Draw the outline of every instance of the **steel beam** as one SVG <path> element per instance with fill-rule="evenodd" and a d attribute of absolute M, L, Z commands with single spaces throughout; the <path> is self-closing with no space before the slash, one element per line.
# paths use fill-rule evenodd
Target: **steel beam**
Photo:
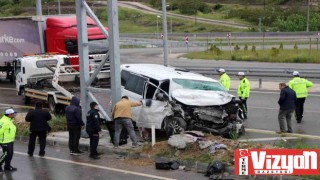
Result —
<path fill-rule="evenodd" d="M 109 39 L 108 37 L 110 44 L 109 42 L 110 48 L 109 50 L 110 54 L 110 64 L 111 70 L 110 74 L 111 80 L 112 103 L 112 107 L 121 97 L 121 86 L 120 81 L 121 83 L 120 74 L 120 66 L 119 35 L 118 12 L 117 0 L 108 0 L 107 6 L 108 12 L 108 25 L 110 34 Z"/>
<path fill-rule="evenodd" d="M 85 2 L 84 0 L 76 0 L 76 5 L 77 25 L 78 41 L 78 45 L 80 72 L 81 99 L 82 113 L 82 119 L 86 124 L 86 115 L 90 108 L 89 105 L 90 104 L 89 100 L 88 91 L 86 83 L 89 79 L 89 62 L 88 51 L 89 53 L 88 46 L 87 25 L 87 21 L 86 10 L 84 6 Z"/>

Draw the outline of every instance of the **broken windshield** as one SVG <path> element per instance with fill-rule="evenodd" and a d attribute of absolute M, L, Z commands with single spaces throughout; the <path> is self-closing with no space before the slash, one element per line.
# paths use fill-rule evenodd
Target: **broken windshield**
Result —
<path fill-rule="evenodd" d="M 198 80 L 184 79 L 180 79 L 174 78 L 173 81 L 174 82 L 182 86 L 183 88 L 188 89 L 200 90 L 215 91 L 226 91 L 219 82 L 203 81 Z"/>

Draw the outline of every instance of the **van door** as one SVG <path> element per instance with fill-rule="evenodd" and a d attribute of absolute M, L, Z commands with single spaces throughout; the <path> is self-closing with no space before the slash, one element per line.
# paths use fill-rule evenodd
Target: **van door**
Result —
<path fill-rule="evenodd" d="M 145 77 L 140 76 L 135 74 L 130 73 L 130 74 L 126 79 L 122 78 L 122 87 L 123 85 L 122 92 L 122 96 L 128 96 L 130 101 L 139 101 L 143 99 L 143 90 L 145 82 L 147 82 L 149 79 Z M 137 106 L 139 107 L 133 107 L 132 110 L 132 119 L 135 121 L 139 120 L 138 119 L 138 115 L 141 108 L 141 106 Z M 122 71 L 121 75 L 125 74 L 123 73 L 129 71 Z"/>
<path fill-rule="evenodd" d="M 137 123 L 138 127 L 144 127 L 151 128 L 153 124 L 157 130 L 162 128 L 162 124 L 165 117 L 168 116 L 172 115 L 171 105 L 169 104 L 168 99 L 169 101 L 169 96 L 166 90 L 163 90 L 161 87 L 165 84 L 169 85 L 168 83 L 169 81 L 162 82 L 158 86 L 149 81 L 145 83 L 144 88 L 145 89 L 144 94 L 144 99 L 149 99 L 148 94 L 150 97 L 150 94 L 154 94 L 152 101 L 151 106 L 147 107 L 148 106 L 143 106 L 142 105 Z M 158 97 L 159 94 L 161 94 L 161 97 Z"/>

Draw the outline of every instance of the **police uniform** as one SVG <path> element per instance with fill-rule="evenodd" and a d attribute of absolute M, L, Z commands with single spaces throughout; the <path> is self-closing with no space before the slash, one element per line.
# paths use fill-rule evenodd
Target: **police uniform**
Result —
<path fill-rule="evenodd" d="M 220 80 L 219 81 L 228 92 L 230 88 L 230 77 L 225 73 L 224 73 L 220 76 Z"/>
<path fill-rule="evenodd" d="M 238 91 L 237 92 L 238 96 L 242 102 L 242 106 L 240 106 L 244 113 L 244 117 L 246 120 L 248 111 L 247 108 L 247 99 L 249 98 L 250 94 L 250 84 L 249 80 L 245 77 L 241 79 L 238 87 Z M 244 73 L 240 73 L 237 75 L 244 76 Z"/>
<path fill-rule="evenodd" d="M 13 171 L 18 169 L 12 167 L 11 165 L 11 161 L 13 156 L 14 150 L 14 143 L 16 132 L 16 127 L 13 123 L 12 120 L 13 119 L 9 117 L 10 114 L 14 114 L 15 113 L 14 110 L 10 109 L 9 109 L 5 111 L 6 116 L 5 114 L 0 120 L 0 145 L 2 148 L 3 153 L 1 157 L 0 158 L 0 171 L 3 171 L 2 167 L 3 163 L 5 163 L 4 168 L 4 170 L 9 171 Z"/>
<path fill-rule="evenodd" d="M 294 70 L 293 74 L 295 77 L 290 81 L 289 82 L 289 87 L 293 90 L 295 91 L 297 99 L 296 104 L 296 111 L 295 109 L 296 115 L 296 119 L 299 124 L 302 121 L 304 108 L 304 104 L 305 100 L 308 95 L 308 90 L 306 89 L 313 86 L 313 84 L 312 82 L 305 79 L 299 77 L 299 72 L 295 71 Z"/>
<path fill-rule="evenodd" d="M 100 123 L 100 119 L 99 110 L 95 109 L 92 109 L 88 112 L 87 117 L 86 132 L 87 132 L 90 138 L 90 157 L 95 158 L 98 156 L 97 148 L 99 141 L 99 133 L 101 130 Z"/>

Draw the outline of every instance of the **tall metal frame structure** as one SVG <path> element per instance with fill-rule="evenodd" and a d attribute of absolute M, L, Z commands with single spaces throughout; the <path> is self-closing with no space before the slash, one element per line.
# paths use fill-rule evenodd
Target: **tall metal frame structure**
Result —
<path fill-rule="evenodd" d="M 104 117 L 108 120 L 110 119 L 105 110 L 99 103 L 93 94 L 94 88 L 90 88 L 91 84 L 109 57 L 110 59 L 110 70 L 111 86 L 112 106 L 118 99 L 119 101 L 121 95 L 120 78 L 120 61 L 119 42 L 118 17 L 117 0 L 108 0 L 108 25 L 110 34 L 106 31 L 102 24 L 93 12 L 88 5 L 85 0 L 76 0 L 76 9 L 78 28 L 78 46 L 79 50 L 80 72 L 81 96 L 81 102 L 83 110 L 82 117 L 84 121 L 86 118 L 86 113 L 90 109 L 89 104 L 90 100 L 98 102 L 101 111 Z M 87 30 L 86 21 L 87 14 L 95 21 L 99 28 L 106 37 L 108 37 L 109 42 L 110 45 L 108 53 L 106 57 L 100 64 L 99 69 L 98 67 L 90 78 L 89 76 L 89 72 L 87 67 L 89 67 Z M 106 93 L 111 90 L 105 90 Z"/>
<path fill-rule="evenodd" d="M 90 109 L 89 105 L 92 100 L 98 102 L 100 111 L 106 120 L 111 120 L 107 113 L 104 107 L 101 106 L 98 100 L 94 97 L 93 92 L 100 92 L 111 93 L 112 99 L 112 105 L 119 100 L 121 96 L 120 75 L 120 63 L 119 40 L 118 10 L 117 4 L 117 0 L 108 0 L 108 26 L 110 34 L 106 31 L 102 24 L 93 12 L 88 5 L 85 0 L 75 0 L 76 12 L 77 19 L 78 41 L 79 60 L 80 70 L 81 101 L 82 109 L 82 119 L 86 122 L 86 114 Z M 87 15 L 91 17 L 95 22 L 98 26 L 102 33 L 108 38 L 110 46 L 107 54 L 105 59 L 101 62 L 99 66 L 91 76 L 89 76 L 89 54 L 88 46 L 87 25 L 86 20 Z M 103 66 L 106 62 L 110 57 L 110 67 L 111 89 L 99 89 L 91 87 L 90 86 Z M 37 16 L 42 17 L 42 13 L 41 0 L 36 1 Z M 43 30 L 39 25 L 39 31 L 43 32 Z"/>

